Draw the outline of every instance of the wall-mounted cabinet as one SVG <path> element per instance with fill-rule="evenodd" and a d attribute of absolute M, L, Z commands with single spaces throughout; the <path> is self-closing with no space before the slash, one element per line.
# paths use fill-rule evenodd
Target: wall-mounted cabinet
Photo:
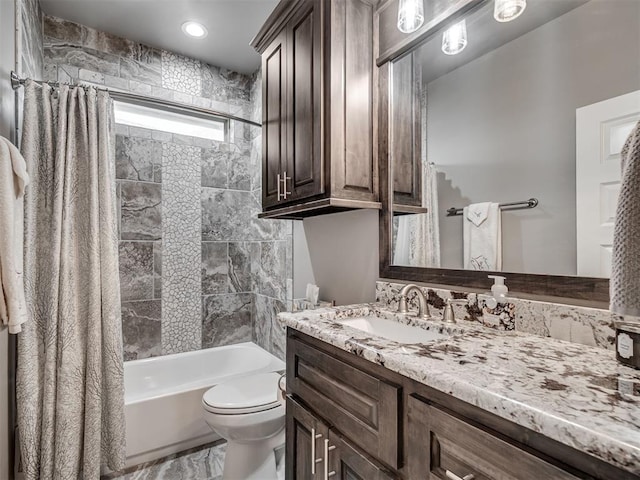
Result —
<path fill-rule="evenodd" d="M 327 1 L 315 0 L 282 0 L 251 44 L 262 56 L 263 106 L 263 218 L 298 218 L 359 208 L 381 208 L 378 199 L 378 174 L 377 153 L 374 149 L 374 95 L 377 89 L 374 65 L 373 18 L 376 0 Z"/>

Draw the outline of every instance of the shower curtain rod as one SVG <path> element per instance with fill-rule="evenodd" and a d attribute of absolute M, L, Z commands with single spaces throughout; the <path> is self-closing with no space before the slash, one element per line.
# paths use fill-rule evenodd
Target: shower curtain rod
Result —
<path fill-rule="evenodd" d="M 143 95 L 135 94 L 93 86 L 98 90 L 107 92 L 115 100 L 121 100 L 140 105 L 154 105 L 171 111 L 186 112 L 205 117 L 214 117 L 223 118 L 248 124 L 260 128 L 262 124 L 226 113 L 204 108 L 171 101 L 159 98 Z M 11 85 L 14 91 L 24 85 L 27 79 L 19 77 L 13 70 L 11 73 Z M 55 88 L 59 87 L 62 83 L 42 80 L 32 80 L 38 84 L 46 84 Z M 84 85 L 74 85 L 78 87 Z"/>

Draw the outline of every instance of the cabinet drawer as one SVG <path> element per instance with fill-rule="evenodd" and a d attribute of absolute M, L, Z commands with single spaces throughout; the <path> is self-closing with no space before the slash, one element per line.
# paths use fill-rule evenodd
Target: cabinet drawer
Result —
<path fill-rule="evenodd" d="M 538 480 L 543 479 L 566 480 L 576 480 L 580 478 L 556 466 L 489 433 L 420 400 L 410 397 L 409 402 L 409 420 L 410 438 L 418 439 L 410 454 L 413 458 L 409 460 L 411 477 L 421 471 L 420 478 L 449 480 L 459 478 L 473 478 L 473 480 Z"/>
<path fill-rule="evenodd" d="M 399 467 L 399 409 L 401 388 L 385 382 L 290 335 L 287 346 L 287 385 L 289 393 L 299 398 L 307 404 L 353 443 L 394 469 Z"/>

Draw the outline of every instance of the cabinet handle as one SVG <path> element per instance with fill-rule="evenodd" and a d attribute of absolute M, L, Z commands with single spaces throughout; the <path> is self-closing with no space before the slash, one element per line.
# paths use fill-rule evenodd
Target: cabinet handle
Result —
<path fill-rule="evenodd" d="M 316 458 L 316 440 L 322 437 L 322 434 L 316 434 L 315 428 L 311 428 L 311 475 L 315 475 L 316 468 L 316 464 L 322 461 L 322 458 Z"/>
<path fill-rule="evenodd" d="M 475 476 L 473 474 L 469 474 L 462 477 L 459 476 L 452 472 L 446 469 L 445 473 L 447 477 L 448 478 L 452 480 L 474 480 Z"/>
<path fill-rule="evenodd" d="M 277 200 L 280 201 L 282 196 L 281 193 L 281 176 L 278 172 L 277 177 Z"/>
<path fill-rule="evenodd" d="M 324 443 L 324 480 L 328 480 L 328 479 L 337 473 L 334 471 L 329 472 L 329 452 L 335 449 L 337 446 L 329 446 L 329 440 L 325 438 Z"/>
<path fill-rule="evenodd" d="M 283 197 L 281 197 L 285 200 L 287 199 L 287 195 L 291 195 L 291 192 L 287 190 L 287 181 L 292 179 L 290 178 L 292 177 L 287 177 L 287 173 L 288 172 L 284 171 L 282 180 L 283 184 Z"/>

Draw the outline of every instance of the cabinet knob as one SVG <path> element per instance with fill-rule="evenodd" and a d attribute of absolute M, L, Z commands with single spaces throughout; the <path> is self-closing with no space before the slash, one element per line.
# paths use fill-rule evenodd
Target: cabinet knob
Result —
<path fill-rule="evenodd" d="M 469 474 L 462 477 L 459 476 L 452 472 L 446 469 L 445 473 L 447 478 L 451 480 L 474 480 L 475 476 L 473 474 Z"/>
<path fill-rule="evenodd" d="M 336 447 L 335 445 L 331 446 L 329 444 L 329 439 L 325 439 L 324 442 L 324 480 L 328 480 L 328 479 L 337 473 L 334 471 L 329 472 L 329 452 L 335 449 Z"/>
<path fill-rule="evenodd" d="M 315 428 L 311 428 L 311 476 L 315 475 L 316 468 L 316 464 L 321 462 L 323 458 L 316 458 L 316 440 L 322 437 L 322 434 L 317 434 Z"/>

